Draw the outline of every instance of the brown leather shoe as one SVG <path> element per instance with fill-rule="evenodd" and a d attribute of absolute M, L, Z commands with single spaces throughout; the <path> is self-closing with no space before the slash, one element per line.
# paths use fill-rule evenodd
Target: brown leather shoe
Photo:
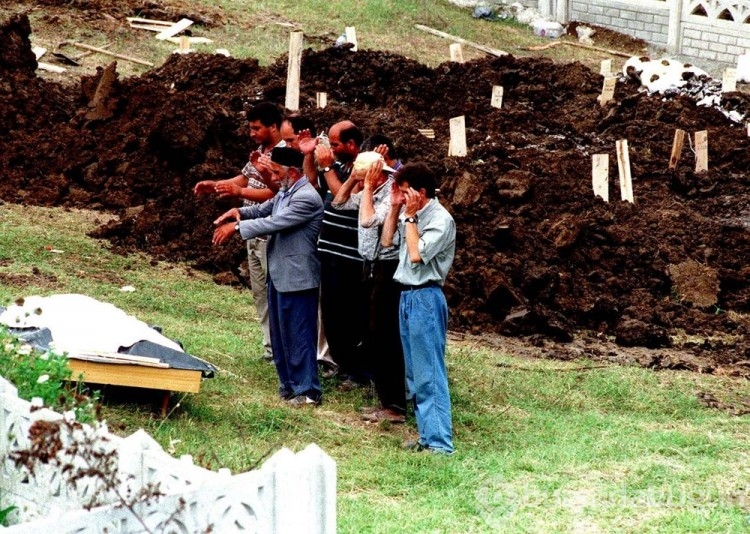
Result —
<path fill-rule="evenodd" d="M 366 421 L 375 422 L 387 421 L 394 424 L 400 424 L 405 422 L 405 416 L 391 409 L 381 409 L 368 413 L 362 413 L 361 418 Z"/>

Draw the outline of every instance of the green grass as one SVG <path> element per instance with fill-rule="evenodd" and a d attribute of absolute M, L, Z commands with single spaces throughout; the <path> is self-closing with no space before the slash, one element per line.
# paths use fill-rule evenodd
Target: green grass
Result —
<path fill-rule="evenodd" d="M 104 390 L 104 414 L 111 427 L 124 436 L 142 427 L 174 455 L 191 454 L 197 463 L 213 469 L 228 467 L 237 473 L 254 467 L 282 445 L 297 451 L 314 441 L 336 460 L 338 467 L 338 519 L 340 532 L 746 532 L 750 527 L 750 496 L 746 466 L 750 464 L 748 419 L 705 408 L 697 401 L 696 392 L 707 391 L 721 397 L 748 397 L 749 384 L 731 378 L 595 364 L 589 361 L 563 362 L 519 358 L 490 350 L 478 343 L 450 342 L 448 359 L 457 452 L 449 457 L 401 451 L 400 443 L 416 431 L 412 420 L 405 427 L 365 425 L 358 419 L 356 408 L 370 402 L 361 392 L 339 392 L 330 381 L 323 382 L 327 401 L 316 410 L 292 410 L 277 400 L 275 370 L 261 359 L 260 332 L 247 290 L 215 285 L 209 276 L 183 265 L 155 264 L 143 255 L 119 256 L 106 251 L 106 244 L 82 236 L 105 217 L 90 212 L 3 205 L 0 222 L 0 302 L 8 303 L 21 295 L 81 292 L 112 303 L 147 322 L 160 324 L 168 336 L 182 340 L 188 351 L 219 366 L 217 378 L 205 380 L 198 395 L 175 394 L 169 417 L 164 421 L 153 413 L 155 397 L 145 390 Z M 121 293 L 121 285 L 134 285 L 134 293 Z"/>

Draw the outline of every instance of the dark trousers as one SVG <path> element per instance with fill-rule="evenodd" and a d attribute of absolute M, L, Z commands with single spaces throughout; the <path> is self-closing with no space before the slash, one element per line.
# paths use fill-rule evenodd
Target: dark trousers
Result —
<path fill-rule="evenodd" d="M 363 279 L 363 262 L 337 257 L 330 254 L 321 254 L 321 311 L 324 328 L 333 360 L 338 364 L 340 374 L 349 376 L 355 381 L 366 382 L 372 377 L 366 366 L 363 345 L 366 327 L 366 303 L 367 299 Z"/>
<path fill-rule="evenodd" d="M 373 277 L 368 281 L 369 299 L 369 313 L 368 330 L 365 344 L 368 362 L 373 372 L 373 379 L 380 404 L 384 407 L 405 413 L 406 409 L 405 389 L 405 365 L 399 326 L 399 304 L 401 291 L 400 286 L 392 279 L 398 264 L 398 260 L 375 261 L 373 268 Z"/>
<path fill-rule="evenodd" d="M 313 399 L 319 399 L 322 394 L 317 372 L 317 324 L 318 288 L 294 292 L 281 293 L 277 291 L 269 276 L 268 285 L 268 296 L 271 338 L 274 361 L 280 381 L 279 391 L 281 396 L 287 398 L 300 395 L 305 395 Z"/>

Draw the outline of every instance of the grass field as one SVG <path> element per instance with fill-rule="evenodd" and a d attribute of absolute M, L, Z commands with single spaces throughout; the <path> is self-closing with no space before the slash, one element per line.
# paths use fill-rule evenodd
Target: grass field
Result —
<path fill-rule="evenodd" d="M 246 471 L 282 445 L 298 451 L 313 441 L 336 460 L 338 467 L 338 521 L 340 533 L 405 532 L 434 533 L 477 532 L 728 532 L 750 531 L 750 426 L 748 418 L 702 407 L 695 394 L 706 391 L 724 398 L 750 398 L 750 384 L 732 378 L 670 371 L 656 373 L 640 368 L 522 358 L 494 351 L 479 340 L 451 341 L 447 358 L 453 406 L 456 454 L 448 457 L 402 451 L 400 443 L 416 433 L 413 419 L 403 426 L 364 424 L 356 410 L 373 402 L 363 391 L 340 392 L 333 381 L 324 381 L 325 403 L 317 409 L 294 410 L 278 401 L 274 368 L 261 359 L 260 331 L 248 291 L 214 284 L 210 276 L 187 266 L 156 262 L 142 255 L 120 256 L 107 251 L 107 244 L 84 236 L 110 216 L 93 212 L 0 204 L 0 305 L 31 294 L 82 293 L 113 304 L 180 340 L 189 352 L 213 362 L 220 370 L 196 395 L 176 395 L 167 420 L 154 413 L 154 397 L 148 391 L 104 389 L 104 415 L 113 430 L 124 436 L 142 427 L 174 455 L 190 454 L 201 466 Z M 406 1 L 339 2 L 301 1 L 226 1 L 201 3 L 222 6 L 228 22 L 210 35 L 237 56 L 254 56 L 267 63 L 286 51 L 288 27 L 275 22 L 293 23 L 310 35 L 339 34 L 345 26 L 356 25 L 361 47 L 389 49 L 434 65 L 448 56 L 448 42 L 413 30 L 413 23 L 426 24 L 496 48 L 509 49 L 544 42 L 522 27 L 474 21 L 468 13 L 442 2 Z M 167 53 L 166 45 L 144 42 L 134 48 L 125 41 L 117 44 L 155 60 Z M 597 65 L 600 58 L 589 55 L 584 60 Z M 135 292 L 119 291 L 125 285 L 135 286 Z"/>

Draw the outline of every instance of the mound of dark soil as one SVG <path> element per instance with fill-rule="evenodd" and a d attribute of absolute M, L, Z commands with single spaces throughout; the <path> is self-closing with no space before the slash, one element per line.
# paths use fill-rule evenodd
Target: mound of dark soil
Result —
<path fill-rule="evenodd" d="M 541 59 L 489 58 L 464 64 L 444 63 L 434 70 L 396 54 L 333 48 L 319 52 L 305 51 L 302 64 L 301 110 L 323 128 L 346 117 L 356 122 L 366 134 L 383 133 L 393 138 L 404 160 L 425 160 L 442 175 L 441 199 L 454 215 L 458 226 L 458 253 L 446 289 L 454 329 L 475 333 L 533 334 L 566 341 L 582 330 L 614 337 L 623 345 L 666 347 L 682 334 L 722 340 L 695 346 L 723 364 L 750 359 L 747 323 L 739 316 L 750 311 L 750 143 L 744 129 L 730 123 L 716 110 L 696 107 L 688 98 L 666 99 L 640 94 L 636 85 L 618 84 L 614 101 L 602 108 L 597 102 L 603 78 L 579 64 L 558 64 Z M 261 69 L 256 61 L 201 54 L 171 57 L 164 65 L 136 78 L 121 79 L 105 69 L 71 89 L 35 77 L 27 19 L 18 16 L 0 27 L 0 71 L 0 198 L 8 202 L 118 210 L 122 220 L 96 232 L 122 251 L 142 250 L 166 260 L 185 260 L 217 273 L 240 263 L 244 255 L 240 241 L 219 249 L 210 247 L 211 221 L 228 206 L 193 196 L 192 187 L 199 180 L 234 176 L 244 163 L 251 148 L 243 115 L 258 100 L 285 101 L 286 59 Z M 686 147 L 677 170 L 667 171 L 674 129 L 708 130 L 710 171 L 696 175 L 692 155 Z M 628 139 L 636 203 L 619 201 L 615 146 L 617 139 Z M 592 196 L 591 155 L 610 155 L 610 203 Z M 450 117 L 466 116 L 469 157 L 447 157 Z M 492 85 L 505 87 L 503 109 L 489 106 Z M 329 107 L 315 110 L 315 91 L 327 91 Z M 422 137 L 417 128 L 434 128 L 435 140 Z"/>

